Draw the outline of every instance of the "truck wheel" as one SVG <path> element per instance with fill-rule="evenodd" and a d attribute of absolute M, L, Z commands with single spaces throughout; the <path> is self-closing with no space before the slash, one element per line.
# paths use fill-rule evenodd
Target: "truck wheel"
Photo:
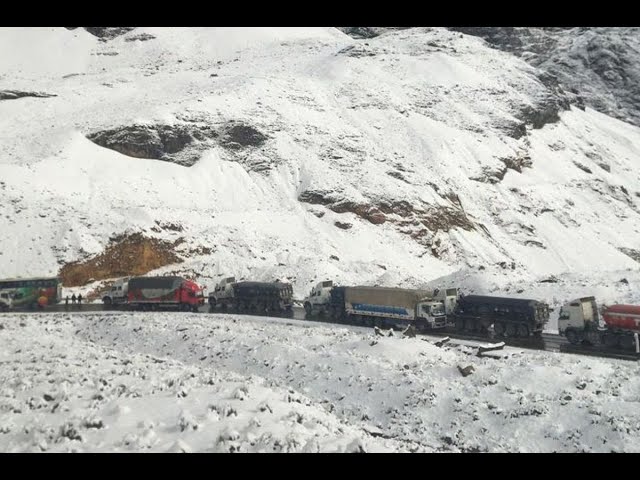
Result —
<path fill-rule="evenodd" d="M 304 304 L 304 308 L 305 312 L 308 316 L 311 316 L 312 312 L 312 307 L 310 303 L 309 302 L 305 302 Z"/>
<path fill-rule="evenodd" d="M 570 328 L 565 331 L 565 335 L 570 344 L 571 344 L 575 345 L 579 343 L 579 337 L 577 333 L 574 329 Z"/>
<path fill-rule="evenodd" d="M 512 323 L 508 323 L 506 326 L 506 333 L 508 337 L 512 338 L 517 337 L 518 334 L 517 325 Z"/>
<path fill-rule="evenodd" d="M 505 334 L 506 328 L 504 323 L 502 322 L 495 322 L 494 327 L 494 331 L 496 335 L 501 336 Z"/>
<path fill-rule="evenodd" d="M 102 299 L 104 305 L 108 306 L 112 305 L 112 299 L 110 297 L 106 296 Z"/>

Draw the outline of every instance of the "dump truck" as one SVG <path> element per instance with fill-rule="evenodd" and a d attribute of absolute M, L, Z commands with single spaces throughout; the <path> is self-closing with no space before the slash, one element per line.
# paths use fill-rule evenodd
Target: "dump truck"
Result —
<path fill-rule="evenodd" d="M 291 284 L 278 281 L 272 282 L 236 281 L 235 277 L 227 277 L 220 281 L 209 295 L 209 304 L 212 311 L 218 307 L 224 310 L 230 309 L 239 312 L 265 312 L 269 313 L 291 311 L 293 306 L 293 290 Z"/>
<path fill-rule="evenodd" d="M 365 286 L 334 286 L 331 281 L 324 281 L 317 284 L 312 290 L 309 296 L 305 298 L 304 305 L 308 315 L 326 315 L 330 318 L 368 326 L 395 327 L 403 328 L 412 325 L 420 331 L 447 326 L 446 304 L 453 305 L 457 296 L 457 289 L 439 291 Z"/>
<path fill-rule="evenodd" d="M 167 309 L 173 309 L 197 312 L 199 308 L 205 302 L 202 288 L 196 283 L 179 276 L 160 276 L 156 277 L 133 277 L 128 280 L 127 305 L 130 309 L 152 310 Z"/>
<path fill-rule="evenodd" d="M 633 305 L 617 304 L 602 307 L 602 322 L 599 313 L 599 309 L 595 297 L 591 296 L 576 299 L 567 303 L 561 308 L 558 323 L 558 329 L 560 334 L 565 336 L 571 344 L 585 343 L 589 345 L 603 345 L 607 347 L 638 350 L 638 334 L 640 334 L 640 306 Z"/>
<path fill-rule="evenodd" d="M 549 306 L 545 303 L 536 300 L 506 297 L 499 297 L 476 295 L 461 295 L 458 299 L 454 312 L 450 317 L 455 326 L 456 330 L 472 333 L 479 332 L 486 332 L 493 326 L 494 331 L 498 336 L 519 337 L 527 337 L 541 334 L 549 318 Z"/>

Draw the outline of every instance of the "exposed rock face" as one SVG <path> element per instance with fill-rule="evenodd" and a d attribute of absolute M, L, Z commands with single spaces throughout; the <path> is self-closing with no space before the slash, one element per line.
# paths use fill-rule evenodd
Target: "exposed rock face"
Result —
<path fill-rule="evenodd" d="M 140 41 L 146 41 L 151 40 L 157 38 L 153 35 L 145 33 L 141 33 L 141 34 L 129 36 L 125 38 L 125 41 L 129 42 Z"/>
<path fill-rule="evenodd" d="M 323 205 L 337 213 L 352 213 L 369 222 L 377 225 L 387 223 L 393 224 L 400 232 L 409 236 L 420 244 L 431 247 L 433 255 L 438 255 L 436 248 L 440 243 L 434 238 L 438 232 L 448 232 L 453 229 L 473 230 L 477 228 L 460 207 L 454 204 L 454 199 L 451 207 L 440 205 L 413 205 L 406 201 L 372 201 L 368 203 L 359 203 L 351 201 L 335 199 L 332 194 L 314 191 L 305 191 L 297 198 L 302 202 Z"/>
<path fill-rule="evenodd" d="M 509 169 L 522 173 L 524 168 L 529 168 L 533 165 L 530 156 L 525 153 L 520 154 L 522 155 L 511 157 L 498 158 L 504 165 L 504 167 L 497 169 L 485 168 L 480 176 L 470 178 L 473 180 L 485 183 L 494 184 L 498 183 L 503 180 Z"/>
<path fill-rule="evenodd" d="M 0 100 L 10 100 L 28 97 L 44 98 L 51 97 L 55 97 L 58 95 L 41 92 L 32 92 L 13 90 L 0 90 Z"/>
<path fill-rule="evenodd" d="M 267 141 L 268 137 L 252 126 L 231 121 L 224 125 L 219 125 L 215 127 L 208 123 L 182 123 L 171 125 L 164 124 L 150 125 L 137 125 L 124 126 L 88 134 L 88 139 L 101 146 L 135 158 L 154 159 L 171 162 L 188 167 L 193 166 L 200 158 L 202 151 L 219 145 L 228 151 L 233 160 L 241 161 L 238 157 L 244 150 L 261 147 Z"/>
<path fill-rule="evenodd" d="M 199 158 L 201 148 L 211 145 L 209 141 L 219 135 L 210 128 L 187 125 L 132 125 L 119 127 L 110 130 L 100 131 L 87 135 L 88 139 L 101 146 L 135 158 L 156 159 L 175 163 L 185 166 L 193 166 Z"/>
<path fill-rule="evenodd" d="M 624 253 L 635 261 L 639 263 L 640 263 L 640 250 L 636 250 L 634 249 L 621 247 L 619 250 Z"/>
<path fill-rule="evenodd" d="M 127 33 L 137 27 L 65 27 L 71 30 L 78 28 L 84 28 L 88 32 L 97 37 L 101 39 L 108 40 L 115 38 L 119 36 Z"/>
<path fill-rule="evenodd" d="M 250 125 L 240 124 L 232 124 L 226 131 L 222 141 L 222 143 L 233 149 L 248 147 L 260 147 L 265 143 L 268 137 Z"/>
<path fill-rule="evenodd" d="M 406 29 L 412 27 L 336 27 L 348 35 L 356 39 L 371 38 L 378 36 L 382 34 L 390 31 Z"/>
<path fill-rule="evenodd" d="M 59 275 L 64 285 L 70 287 L 84 285 L 93 280 L 100 280 L 131 275 L 143 275 L 148 272 L 166 265 L 183 262 L 181 258 L 173 250 L 181 241 L 169 242 L 145 236 L 139 233 L 128 235 L 122 235 L 114 237 L 103 253 L 93 257 L 64 265 L 60 270 Z"/>

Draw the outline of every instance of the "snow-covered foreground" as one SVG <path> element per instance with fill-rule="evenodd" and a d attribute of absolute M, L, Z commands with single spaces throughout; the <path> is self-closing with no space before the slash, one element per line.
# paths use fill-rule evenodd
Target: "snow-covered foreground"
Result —
<path fill-rule="evenodd" d="M 66 314 L 4 315 L 0 319 L 0 451 L 201 451 L 205 452 L 390 451 L 596 451 L 640 451 L 640 383 L 637 363 L 507 349 L 508 359 L 494 359 L 473 357 L 471 347 L 438 347 L 420 338 L 380 337 L 363 328 L 349 328 L 292 320 L 188 314 L 103 314 L 70 315 Z M 457 366 L 473 365 L 476 371 L 464 378 Z"/>

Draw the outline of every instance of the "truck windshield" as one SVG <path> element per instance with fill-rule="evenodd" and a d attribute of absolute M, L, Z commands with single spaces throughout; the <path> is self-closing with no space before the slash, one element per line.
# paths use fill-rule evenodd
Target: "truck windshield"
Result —
<path fill-rule="evenodd" d="M 443 305 L 435 305 L 431 307 L 431 311 L 432 315 L 436 316 L 443 315 L 445 314 L 444 307 Z"/>

